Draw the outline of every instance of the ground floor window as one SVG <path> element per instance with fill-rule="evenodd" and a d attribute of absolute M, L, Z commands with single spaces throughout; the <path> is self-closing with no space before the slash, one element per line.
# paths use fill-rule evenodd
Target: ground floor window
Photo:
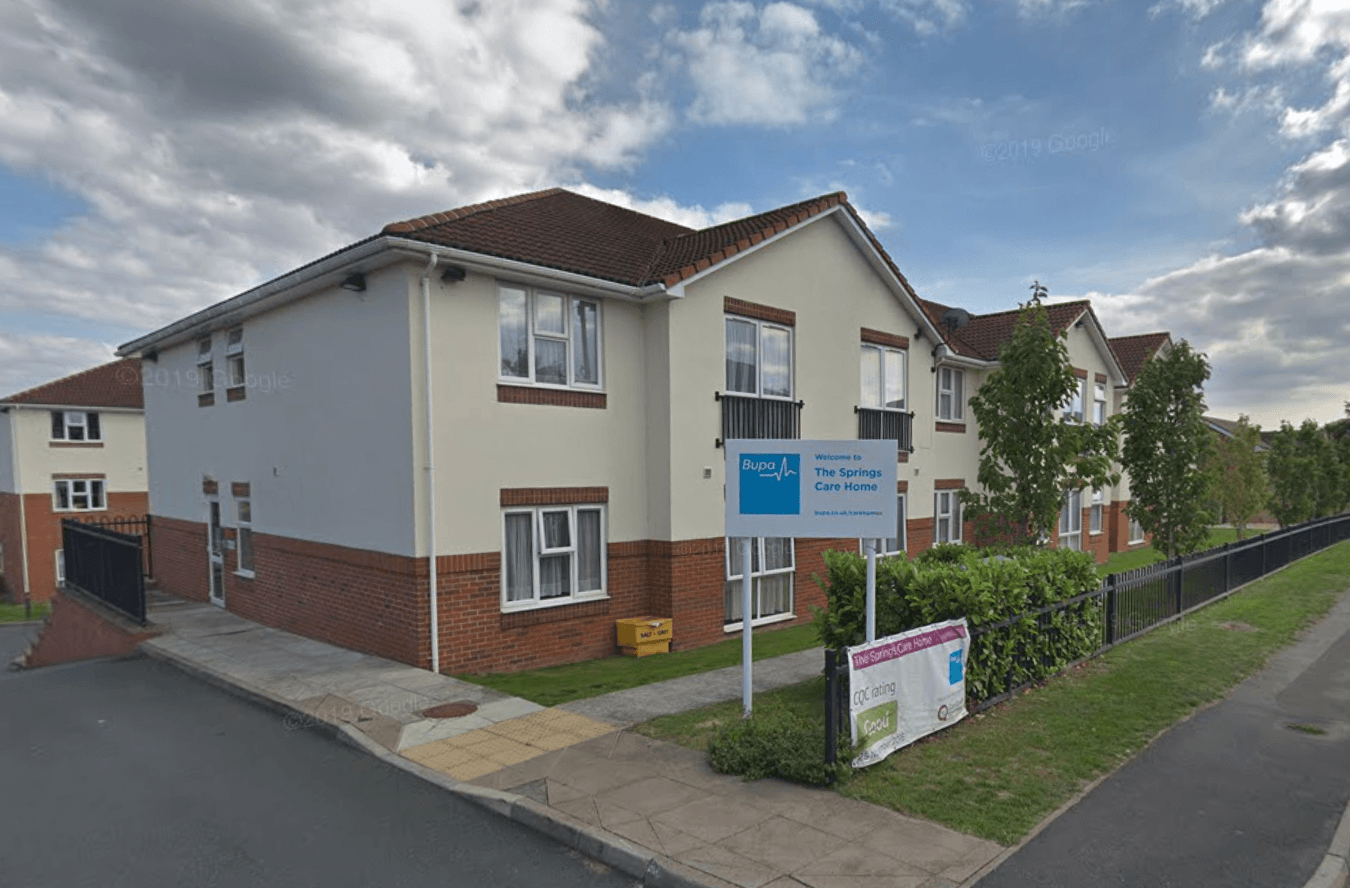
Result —
<path fill-rule="evenodd" d="M 1139 521 L 1134 518 L 1130 518 L 1129 523 L 1129 543 L 1134 544 L 1145 542 L 1145 533 Z"/>
<path fill-rule="evenodd" d="M 794 539 L 790 538 L 754 538 L 751 543 L 752 623 L 793 612 L 793 580 L 795 569 Z M 727 538 L 726 543 L 726 582 L 724 588 L 724 623 L 726 627 L 739 626 L 742 622 L 743 573 L 742 538 Z"/>
<path fill-rule="evenodd" d="M 55 481 L 54 500 L 55 511 L 80 511 L 101 510 L 105 509 L 104 492 L 104 481 L 92 479 L 64 479 Z"/>
<path fill-rule="evenodd" d="M 905 552 L 907 548 L 907 542 L 906 525 L 907 521 L 906 494 L 897 494 L 897 537 L 882 539 L 878 555 L 882 557 L 898 555 Z M 860 553 L 866 555 L 865 541 L 860 539 Z"/>
<path fill-rule="evenodd" d="M 934 543 L 958 543 L 962 541 L 961 505 L 958 490 L 937 491 L 935 495 Z"/>
<path fill-rule="evenodd" d="M 606 556 L 605 508 L 599 504 L 510 509 L 503 515 L 503 608 L 509 610 L 569 603 L 577 599 L 601 597 L 605 594 Z"/>
<path fill-rule="evenodd" d="M 1091 534 L 1101 534 L 1103 527 L 1103 520 L 1104 498 L 1103 491 L 1098 489 L 1094 489 L 1091 496 L 1090 525 L 1089 530 Z"/>
<path fill-rule="evenodd" d="M 59 549 L 55 551 L 55 567 L 56 583 L 59 587 L 65 583 L 65 573 L 64 550 Z"/>
<path fill-rule="evenodd" d="M 1081 550 L 1082 546 L 1081 536 L 1082 532 L 1081 490 L 1068 490 L 1065 495 L 1062 505 L 1059 526 L 1059 549 Z"/>

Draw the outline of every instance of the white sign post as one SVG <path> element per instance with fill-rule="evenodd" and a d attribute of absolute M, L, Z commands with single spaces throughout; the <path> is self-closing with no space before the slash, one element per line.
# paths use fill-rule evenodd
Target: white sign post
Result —
<path fill-rule="evenodd" d="M 751 714 L 752 537 L 836 538 L 863 538 L 868 540 L 867 638 L 875 636 L 875 538 L 895 535 L 897 526 L 897 444 L 891 440 L 734 439 L 726 441 L 726 537 L 742 537 L 743 706 L 746 717 Z"/>

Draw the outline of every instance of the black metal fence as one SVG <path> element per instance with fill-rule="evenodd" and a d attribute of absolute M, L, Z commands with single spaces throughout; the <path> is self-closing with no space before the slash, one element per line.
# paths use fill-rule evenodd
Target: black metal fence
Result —
<path fill-rule="evenodd" d="M 141 625 L 145 625 L 145 592 L 141 541 L 139 536 L 122 533 L 107 527 L 63 519 L 62 524 L 64 568 L 64 583 L 94 597 Z"/>
<path fill-rule="evenodd" d="M 858 439 L 863 440 L 895 440 L 899 451 L 913 452 L 912 427 L 914 412 L 855 407 L 855 412 L 858 416 Z"/>
<path fill-rule="evenodd" d="M 152 518 L 149 514 L 141 516 L 121 516 L 81 519 L 83 524 L 106 528 L 122 534 L 139 537 L 143 551 L 142 566 L 145 577 L 150 578 L 154 576 L 153 561 L 153 552 L 150 531 Z"/>
<path fill-rule="evenodd" d="M 766 398 L 728 393 L 715 393 L 715 398 L 721 403 L 721 423 L 722 437 L 716 440 L 716 447 L 722 447 L 725 441 L 735 439 L 800 439 L 800 414 L 805 402 Z"/>
<path fill-rule="evenodd" d="M 975 664 L 995 650 L 1011 662 L 1006 675 L 995 676 L 983 692 L 968 690 L 968 709 L 975 713 L 991 707 L 1059 671 L 1048 666 L 1044 651 L 1055 648 L 1055 633 L 1080 635 L 1085 629 L 1096 634 L 1098 645 L 1074 662 L 1094 658 L 1114 646 L 1181 618 L 1191 611 L 1302 558 L 1350 538 L 1350 513 L 1277 530 L 1243 541 L 1106 577 L 1098 590 L 990 625 L 972 627 L 968 659 Z M 835 761 L 838 733 L 848 727 L 849 691 L 847 664 L 842 652 L 826 650 L 826 723 L 827 761 Z M 1038 633 L 1015 633 L 1006 631 L 1028 620 L 1037 620 Z M 1034 637 L 1037 651 L 1026 650 L 1020 640 Z"/>

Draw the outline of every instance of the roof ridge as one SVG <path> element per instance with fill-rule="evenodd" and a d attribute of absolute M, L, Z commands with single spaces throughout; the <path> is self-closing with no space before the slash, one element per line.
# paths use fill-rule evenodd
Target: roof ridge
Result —
<path fill-rule="evenodd" d="M 38 393 L 45 389 L 69 382 L 96 372 L 108 370 L 119 364 L 134 363 L 139 364 L 139 359 L 133 358 L 119 358 L 112 361 L 106 362 L 47 381 L 4 397 L 0 397 L 0 404 L 10 404 L 19 403 L 19 399 Z M 74 404 L 55 404 L 52 406 L 87 406 Z M 136 376 L 139 382 L 139 370 Z"/>
<path fill-rule="evenodd" d="M 1170 337 L 1170 331 L 1158 331 L 1149 333 L 1124 335 L 1126 336 L 1107 337 L 1112 341 L 1119 341 L 1133 339 L 1139 339 L 1159 337 Z"/>
<path fill-rule="evenodd" d="M 413 232 L 433 225 L 460 219 L 482 212 L 509 206 L 513 206 L 566 192 L 562 187 L 553 187 L 545 189 L 491 200 L 387 224 L 382 230 L 382 234 L 400 234 Z"/>

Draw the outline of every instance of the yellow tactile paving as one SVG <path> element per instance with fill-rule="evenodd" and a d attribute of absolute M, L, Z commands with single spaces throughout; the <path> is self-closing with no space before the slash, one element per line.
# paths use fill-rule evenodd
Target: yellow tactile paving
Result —
<path fill-rule="evenodd" d="M 440 771 L 457 780 L 464 781 L 472 780 L 497 771 L 501 770 L 501 765 L 489 759 L 475 758 L 468 762 L 448 767 L 436 768 Z"/>
<path fill-rule="evenodd" d="M 562 710 L 550 709 L 511 719 L 451 737 L 412 747 L 401 751 L 405 757 L 459 780 L 471 780 L 528 760 L 614 731 L 613 726 Z"/>

